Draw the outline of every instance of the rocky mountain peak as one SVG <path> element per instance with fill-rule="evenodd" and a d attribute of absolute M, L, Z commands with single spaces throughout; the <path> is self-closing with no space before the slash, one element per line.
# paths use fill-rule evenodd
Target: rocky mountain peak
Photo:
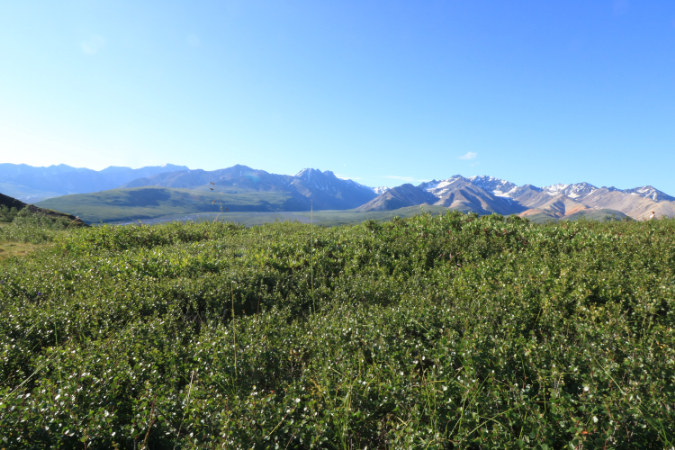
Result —
<path fill-rule="evenodd" d="M 674 201 L 675 197 L 673 197 L 657 189 L 650 185 L 624 190 L 625 193 L 633 195 L 637 195 L 644 198 L 648 198 L 656 202 L 665 201 Z"/>

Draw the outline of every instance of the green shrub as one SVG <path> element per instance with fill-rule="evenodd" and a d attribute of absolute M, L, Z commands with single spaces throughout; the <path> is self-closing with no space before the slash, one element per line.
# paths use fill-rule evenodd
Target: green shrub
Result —
<path fill-rule="evenodd" d="M 12 207 L 10 208 L 6 205 L 0 205 L 0 222 L 8 222 L 6 223 L 12 222 L 14 218 L 15 218 L 19 211 L 16 207 Z"/>
<path fill-rule="evenodd" d="M 72 221 L 65 218 L 54 218 L 41 214 L 31 213 L 26 207 L 13 216 L 11 223 L 0 226 L 0 242 L 20 242 L 36 244 L 40 244 L 52 242 L 56 237 L 62 235 L 64 231 L 69 230 L 72 226 Z"/>
<path fill-rule="evenodd" d="M 515 218 L 450 213 L 439 217 L 425 216 L 330 229 L 281 222 L 247 229 L 233 224 L 210 223 L 91 228 L 60 232 L 49 250 L 0 264 L 0 448 L 416 448 L 655 448 L 675 446 L 675 320 L 675 221 L 625 222 L 569 222 L 540 226 Z"/>

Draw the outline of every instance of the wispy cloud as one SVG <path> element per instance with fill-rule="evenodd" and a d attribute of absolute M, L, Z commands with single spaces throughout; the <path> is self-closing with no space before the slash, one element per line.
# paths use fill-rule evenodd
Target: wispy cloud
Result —
<path fill-rule="evenodd" d="M 477 153 L 469 151 L 464 155 L 459 157 L 459 159 L 466 160 L 471 160 L 476 158 L 477 157 Z"/>
<path fill-rule="evenodd" d="M 386 178 L 398 180 L 408 182 L 424 182 L 429 181 L 431 180 L 425 179 L 416 179 L 413 177 L 398 176 L 389 175 L 383 177 Z"/>
<path fill-rule="evenodd" d="M 360 180 L 363 178 L 357 177 L 350 177 L 345 175 L 339 174 L 335 174 L 336 177 L 340 179 L 347 180 Z"/>
<path fill-rule="evenodd" d="M 94 35 L 85 41 L 81 43 L 81 48 L 84 53 L 88 55 L 93 55 L 99 52 L 106 44 L 105 39 L 99 35 Z"/>

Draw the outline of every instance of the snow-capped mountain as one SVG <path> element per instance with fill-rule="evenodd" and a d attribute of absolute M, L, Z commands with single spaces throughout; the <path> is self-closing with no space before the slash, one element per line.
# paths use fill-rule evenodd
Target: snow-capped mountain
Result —
<path fill-rule="evenodd" d="M 449 191 L 459 182 L 465 182 L 469 180 L 460 175 L 456 175 L 447 179 L 438 181 L 439 180 L 434 180 L 420 184 L 418 187 L 423 190 L 431 193 L 437 197 L 441 196 L 445 193 Z"/>
<path fill-rule="evenodd" d="M 565 195 L 574 199 L 583 198 L 597 190 L 598 188 L 586 182 L 574 184 L 556 184 L 542 188 L 548 195 Z"/>
<path fill-rule="evenodd" d="M 425 203 L 466 211 L 474 211 L 484 215 L 493 212 L 501 214 L 520 214 L 526 216 L 545 216 L 555 219 L 572 215 L 585 214 L 590 211 L 602 211 L 607 214 L 620 213 L 638 219 L 646 217 L 654 210 L 658 216 L 675 217 L 675 198 L 649 186 L 623 190 L 612 187 L 599 188 L 587 182 L 568 184 L 554 184 L 542 188 L 531 185 L 519 186 L 509 181 L 489 176 L 474 176 L 466 178 L 460 175 L 455 175 L 449 178 L 422 183 L 416 187 L 420 190 L 433 195 L 436 201 L 425 200 Z M 376 205 L 380 208 L 391 203 L 390 195 L 386 198 L 381 195 L 359 209 L 366 210 L 369 205 Z M 412 191 L 408 188 L 407 194 L 408 204 L 414 198 Z"/>
<path fill-rule="evenodd" d="M 376 187 L 373 187 L 371 188 L 375 194 L 380 195 L 390 189 L 390 187 L 384 186 L 380 186 Z"/>
<path fill-rule="evenodd" d="M 637 195 L 644 198 L 648 198 L 656 202 L 663 201 L 675 201 L 675 197 L 673 197 L 651 186 L 647 185 L 647 186 L 624 190 L 623 192 L 633 195 Z"/>
<path fill-rule="evenodd" d="M 495 195 L 502 197 L 511 197 L 517 188 L 518 186 L 511 182 L 493 177 L 489 176 L 473 176 L 468 178 L 472 183 L 486 190 L 491 192 Z"/>

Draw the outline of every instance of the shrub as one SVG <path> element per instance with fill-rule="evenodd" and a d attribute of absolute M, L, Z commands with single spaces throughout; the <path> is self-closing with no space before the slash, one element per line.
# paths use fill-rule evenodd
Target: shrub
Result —
<path fill-rule="evenodd" d="M 569 222 L 539 226 L 519 219 L 451 213 L 439 217 L 425 216 L 330 229 L 283 222 L 245 229 L 233 224 L 211 223 L 91 228 L 62 232 L 48 251 L 0 263 L 0 446 L 8 448 L 461 448 L 671 448 L 675 431 L 675 340 L 673 326 L 675 250 L 675 221 L 627 222 Z"/>

